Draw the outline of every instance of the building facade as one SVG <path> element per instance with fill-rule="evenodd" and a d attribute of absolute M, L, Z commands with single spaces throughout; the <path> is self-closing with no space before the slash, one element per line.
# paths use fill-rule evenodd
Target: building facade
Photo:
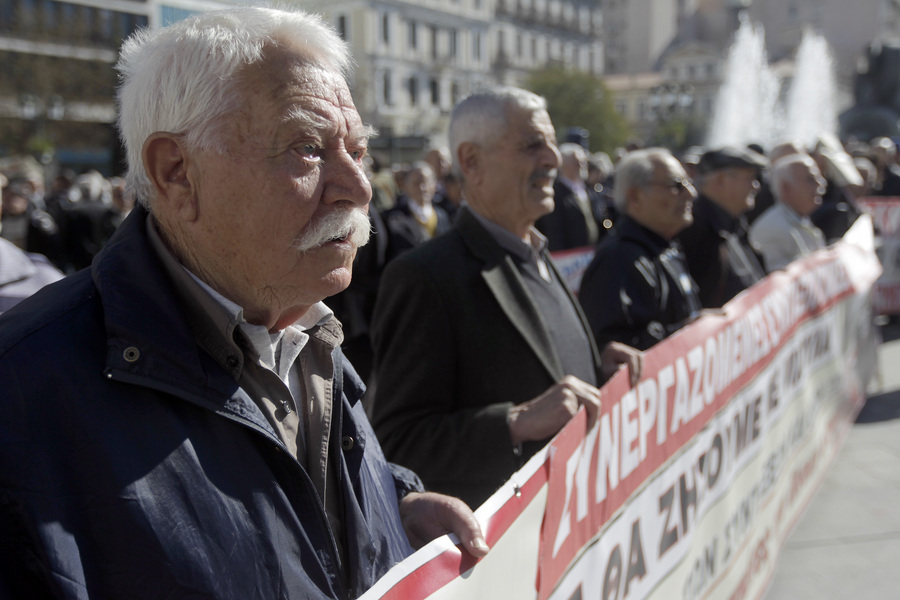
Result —
<path fill-rule="evenodd" d="M 352 83 L 353 97 L 364 119 L 379 129 L 380 135 L 372 141 L 372 149 L 391 162 L 405 162 L 418 157 L 428 147 L 445 145 L 450 112 L 458 100 L 473 92 L 495 84 L 520 85 L 531 70 L 545 66 L 563 66 L 600 75 L 603 70 L 602 20 L 599 4 L 586 0 L 340 0 L 333 2 L 311 4 L 312 9 L 325 14 L 351 46 L 357 64 Z"/>
<path fill-rule="evenodd" d="M 29 154 L 36 156 L 47 168 L 49 177 L 62 166 L 77 171 L 96 169 L 107 175 L 119 173 L 123 170 L 122 157 L 115 127 L 115 97 L 116 76 L 114 68 L 122 42 L 137 29 L 173 22 L 195 12 L 221 7 L 223 3 L 194 0 L 189 2 L 148 0 L 0 0 L 0 155 Z"/>

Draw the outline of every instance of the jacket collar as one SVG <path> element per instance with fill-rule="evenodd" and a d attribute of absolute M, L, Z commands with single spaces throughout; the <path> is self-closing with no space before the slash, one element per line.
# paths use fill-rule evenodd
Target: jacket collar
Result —
<path fill-rule="evenodd" d="M 694 205 L 694 212 L 699 208 L 710 216 L 710 222 L 715 230 L 733 233 L 737 231 L 742 224 L 743 218 L 736 218 L 710 198 L 702 194 L 700 194 Z"/>
<path fill-rule="evenodd" d="M 102 299 L 107 340 L 106 375 L 112 379 L 130 382 L 167 392 L 217 412 L 229 413 L 274 435 L 258 408 L 230 375 L 223 370 L 211 356 L 201 350 L 195 339 L 188 316 L 180 302 L 177 292 L 157 254 L 153 249 L 146 229 L 149 215 L 143 207 L 136 207 L 92 263 L 92 277 Z M 122 273 L 132 274 L 123 278 Z"/>
<path fill-rule="evenodd" d="M 674 244 L 651 230 L 640 224 L 629 216 L 624 216 L 617 226 L 615 235 L 622 239 L 626 239 L 631 240 L 645 247 L 652 252 L 657 254 L 662 252 Z"/>

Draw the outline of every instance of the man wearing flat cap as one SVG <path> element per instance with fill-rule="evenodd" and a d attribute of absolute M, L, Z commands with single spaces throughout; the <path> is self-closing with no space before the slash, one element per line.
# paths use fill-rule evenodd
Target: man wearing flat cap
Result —
<path fill-rule="evenodd" d="M 677 236 L 686 256 L 689 272 L 699 288 L 700 300 L 704 308 L 717 308 L 766 275 L 759 257 L 750 245 L 747 235 L 748 226 L 744 214 L 754 206 L 754 199 L 759 187 L 758 177 L 767 164 L 763 156 L 749 149 L 734 147 L 725 147 L 704 152 L 697 165 L 699 195 L 693 206 L 694 223 Z"/>

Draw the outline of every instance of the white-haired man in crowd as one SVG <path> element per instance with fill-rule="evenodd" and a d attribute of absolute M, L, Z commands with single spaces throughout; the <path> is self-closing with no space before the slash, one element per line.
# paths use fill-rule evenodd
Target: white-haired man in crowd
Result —
<path fill-rule="evenodd" d="M 5 312 L 46 285 L 62 278 L 63 274 L 42 255 L 24 252 L 8 240 L 0 237 L 0 313 Z M 7 184 L 7 178 L 0 173 L 0 210 L 2 210 L 2 190 Z"/>
<path fill-rule="evenodd" d="M 256 8 L 237 8 L 193 17 L 165 29 L 140 32 L 124 44 L 120 59 L 119 124 L 128 155 L 128 183 L 141 201 L 89 268 L 43 290 L 0 318 L 0 598 L 355 598 L 416 546 L 452 529 L 474 555 L 487 551 L 473 514 L 457 499 L 424 492 L 413 473 L 387 464 L 361 407 L 362 384 L 341 352 L 341 327 L 321 300 L 347 287 L 356 250 L 369 237 L 366 208 L 372 193 L 362 165 L 370 132 L 355 109 L 344 77 L 351 59 L 342 40 L 318 19 L 302 13 Z"/>
<path fill-rule="evenodd" d="M 796 153 L 777 160 L 772 167 L 770 178 L 775 204 L 768 209 L 754 222 L 749 232 L 750 241 L 763 258 L 765 268 L 769 272 L 781 269 L 793 261 L 825 246 L 824 234 L 808 218 L 821 204 L 826 184 L 815 162 L 809 155 Z"/>

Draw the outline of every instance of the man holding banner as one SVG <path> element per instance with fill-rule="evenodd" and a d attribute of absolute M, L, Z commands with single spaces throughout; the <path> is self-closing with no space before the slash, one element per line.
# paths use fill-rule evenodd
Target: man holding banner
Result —
<path fill-rule="evenodd" d="M 467 97 L 453 111 L 449 133 L 455 173 L 461 177 L 467 205 L 450 232 L 394 260 L 384 273 L 372 323 L 377 385 L 372 410 L 375 429 L 389 459 L 415 469 L 429 489 L 454 493 L 474 507 L 480 505 L 583 406 L 593 421 L 601 404 L 598 386 L 622 364 L 627 364 L 635 381 L 642 365 L 639 351 L 614 343 L 598 353 L 580 308 L 548 256 L 545 239 L 533 227 L 538 218 L 554 210 L 553 183 L 561 159 L 544 98 L 518 88 L 499 88 Z"/>

